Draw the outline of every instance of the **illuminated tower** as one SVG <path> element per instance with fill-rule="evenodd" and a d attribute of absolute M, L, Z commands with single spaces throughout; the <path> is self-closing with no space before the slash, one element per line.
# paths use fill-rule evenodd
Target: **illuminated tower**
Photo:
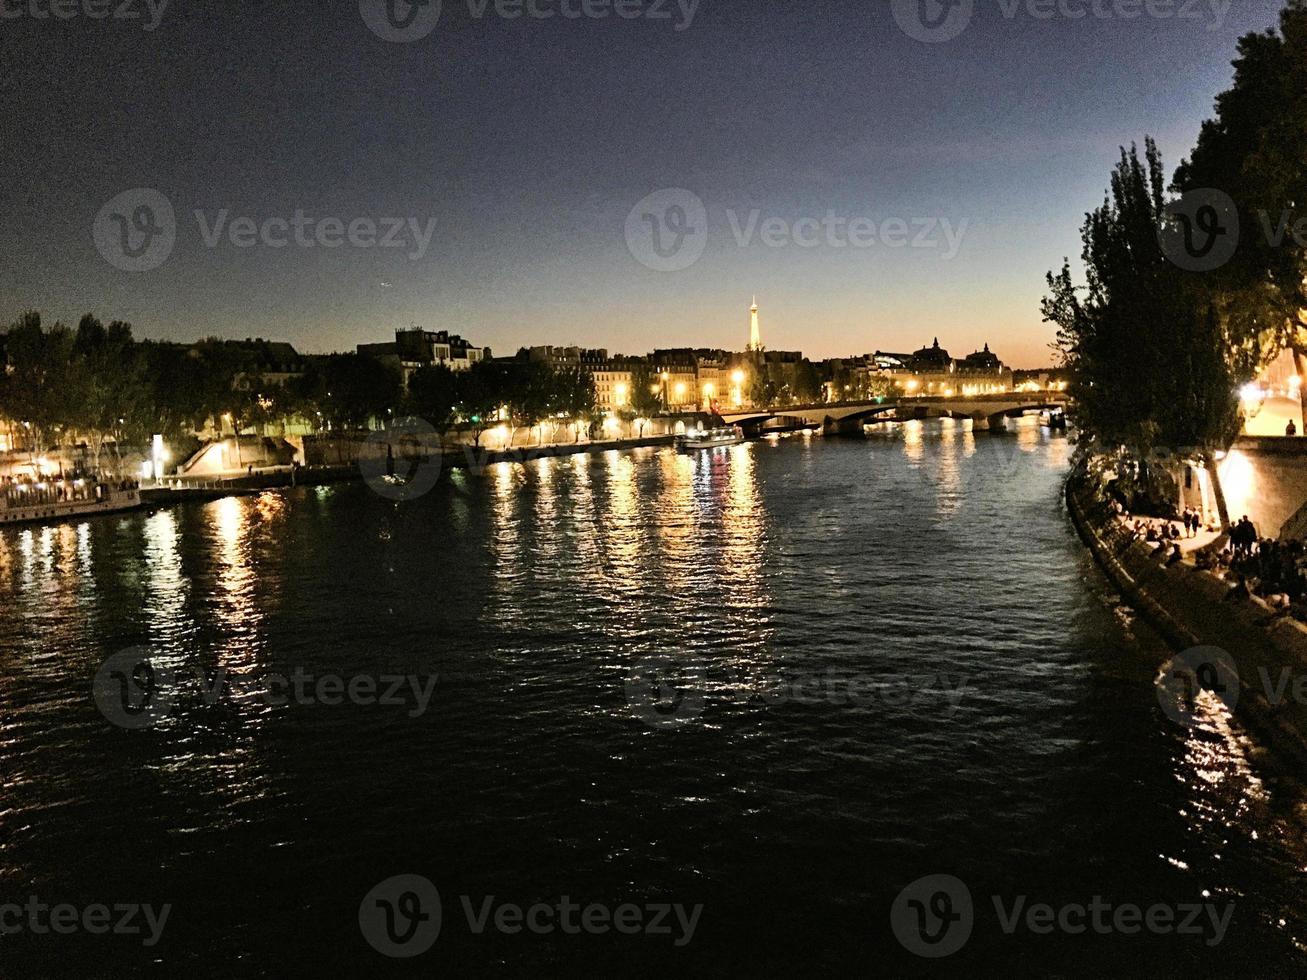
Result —
<path fill-rule="evenodd" d="M 762 351 L 762 345 L 759 325 L 758 312 L 758 308 L 755 295 L 751 308 L 750 340 L 747 350 L 754 352 Z"/>

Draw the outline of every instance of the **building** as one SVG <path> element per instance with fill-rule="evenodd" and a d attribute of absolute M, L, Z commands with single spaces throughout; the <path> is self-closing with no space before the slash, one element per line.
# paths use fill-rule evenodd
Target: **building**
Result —
<path fill-rule="evenodd" d="M 872 397 L 873 387 L 872 378 L 877 376 L 878 370 L 872 354 L 852 357 L 827 359 L 821 363 L 820 368 L 822 380 L 823 400 L 827 402 L 858 401 Z"/>
<path fill-rule="evenodd" d="M 595 383 L 597 407 L 601 410 L 612 413 L 631 408 L 633 378 L 637 367 L 643 363 L 643 359 L 618 355 L 596 366 L 592 371 Z"/>
<path fill-rule="evenodd" d="M 687 412 L 697 410 L 700 404 L 697 362 L 695 350 L 687 348 L 675 349 L 657 349 L 650 355 L 649 362 L 655 386 L 662 399 L 664 411 L 675 412 Z"/>
<path fill-rule="evenodd" d="M 243 341 L 223 341 L 223 346 L 236 353 L 242 367 L 233 380 L 233 388 L 248 390 L 256 386 L 271 387 L 281 385 L 304 374 L 308 362 L 290 343 L 265 340 L 261 338 L 247 338 Z"/>
<path fill-rule="evenodd" d="M 593 349 L 576 346 L 553 346 L 545 345 L 519 349 L 518 359 L 547 364 L 554 369 L 583 367 L 589 371 L 595 383 L 596 405 L 600 410 L 611 413 L 630 407 L 632 379 L 636 367 L 642 359 L 622 355 L 610 356 L 606 349 Z"/>
<path fill-rule="evenodd" d="M 1066 391 L 1069 376 L 1066 371 L 1058 369 L 1035 369 L 1033 370 L 1013 370 L 1013 390 L 1026 392 L 1041 391 Z"/>
<path fill-rule="evenodd" d="M 668 411 L 715 411 L 721 406 L 729 378 L 729 355 L 724 351 L 709 349 L 678 348 L 655 350 L 650 357 L 651 369 L 661 387 L 665 405 Z"/>
<path fill-rule="evenodd" d="M 474 364 L 492 358 L 491 350 L 473 345 L 458 335 L 443 331 L 430 331 L 417 327 L 395 330 L 395 342 L 359 344 L 357 350 L 360 355 L 371 357 L 397 371 L 406 389 L 413 372 L 427 366 L 443 366 L 455 371 L 469 370 Z"/>
<path fill-rule="evenodd" d="M 546 345 L 520 349 L 518 358 L 544 363 L 556 368 L 583 366 L 594 368 L 608 362 L 608 352 L 604 349 L 590 349 L 573 346 L 562 347 Z"/>
<path fill-rule="evenodd" d="M 1012 373 L 985 344 L 984 349 L 959 360 L 952 358 L 947 349 L 942 348 L 936 337 L 931 346 L 921 348 L 910 354 L 877 351 L 870 357 L 877 371 L 910 395 L 967 395 L 1009 391 L 1012 387 Z"/>
<path fill-rule="evenodd" d="M 1013 372 L 992 353 L 986 343 L 981 351 L 973 352 L 957 363 L 957 373 L 962 394 L 984 394 L 1010 391 L 1013 387 Z"/>

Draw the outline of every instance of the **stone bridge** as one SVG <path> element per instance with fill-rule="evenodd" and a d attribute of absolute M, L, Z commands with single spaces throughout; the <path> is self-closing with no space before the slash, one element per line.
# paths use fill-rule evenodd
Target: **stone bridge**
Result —
<path fill-rule="evenodd" d="M 1035 412 L 1062 412 L 1068 403 L 1064 392 L 1031 392 L 944 397 L 939 395 L 910 396 L 867 402 L 840 402 L 769 409 L 736 410 L 720 413 L 725 422 L 757 432 L 771 420 L 781 424 L 776 427 L 813 428 L 819 427 L 830 434 L 856 434 L 865 424 L 935 418 L 971 419 L 975 430 L 1004 431 L 1007 420 Z"/>

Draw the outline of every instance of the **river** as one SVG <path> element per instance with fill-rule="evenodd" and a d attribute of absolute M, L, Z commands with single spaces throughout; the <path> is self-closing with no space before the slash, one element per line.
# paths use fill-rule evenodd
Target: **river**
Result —
<path fill-rule="evenodd" d="M 1070 527 L 1059 494 L 1071 447 L 1027 419 L 1002 436 L 950 421 L 891 425 L 861 441 L 796 435 L 690 456 L 653 448 L 450 472 L 419 499 L 396 503 L 359 484 L 301 489 L 0 533 L 1 868 L 4 902 L 168 904 L 160 936 L 12 929 L 0 938 L 0 974 L 17 975 L 389 975 L 457 969 L 481 974 L 837 971 L 861 975 L 1307 975 L 1306 796 L 1256 742 L 1220 713 L 1182 729 L 1160 710 L 1152 682 L 1168 651 L 1110 591 Z M 964 881 L 976 908 L 969 940 L 947 959 L 922 959 L 897 939 L 890 912 L 905 885 L 932 873 Z M 360 903 L 380 881 L 421 874 L 440 892 L 439 938 L 418 958 L 387 959 L 360 929 Z M 1227 927 L 1200 932 L 1038 929 L 1008 916 L 1016 904 L 1087 905 L 1098 895 L 1104 903 L 1228 910 Z M 608 906 L 700 908 L 692 934 L 669 913 L 670 931 L 498 927 L 482 910 L 564 901 Z M 142 649 L 171 681 L 165 710 L 139 729 L 113 724 L 93 685 L 106 657 Z M 284 696 L 295 673 L 361 680 L 354 696 Z"/>

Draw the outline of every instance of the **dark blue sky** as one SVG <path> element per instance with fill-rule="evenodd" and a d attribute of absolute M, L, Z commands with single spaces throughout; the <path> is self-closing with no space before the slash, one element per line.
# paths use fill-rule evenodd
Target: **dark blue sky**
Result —
<path fill-rule="evenodd" d="M 306 351 L 344 349 L 412 323 L 458 331 L 505 354 L 525 343 L 576 343 L 632 352 L 681 344 L 744 346 L 750 297 L 757 292 L 766 344 L 821 356 L 920 346 L 936 335 L 958 355 L 986 342 L 1017 366 L 1046 363 L 1051 332 L 1038 315 L 1044 272 L 1077 253 L 1080 216 L 1100 201 L 1119 145 L 1153 133 L 1173 169 L 1228 79 L 1238 35 L 1274 26 L 1280 0 L 1245 0 L 1215 13 L 1205 0 L 1192 17 L 1037 17 L 1013 0 L 977 0 L 967 29 L 944 43 L 921 43 L 899 28 L 888 1 L 702 0 L 689 25 L 672 0 L 669 20 L 601 18 L 470 18 L 466 0 L 445 0 L 439 25 L 423 40 L 391 44 L 368 29 L 356 0 L 318 4 L 258 0 L 211 5 L 172 0 L 152 32 L 139 20 L 92 20 L 81 14 L 65 21 L 33 18 L 27 0 L 6 0 L 19 17 L 0 21 L 4 109 L 0 121 L 1 317 L 32 307 L 69 321 L 88 309 L 134 322 L 139 335 L 188 339 L 207 334 L 285 338 Z M 175 245 L 161 264 L 144 272 L 122 272 L 102 256 L 91 231 L 106 201 L 140 186 L 160 191 L 176 211 Z M 404 218 L 403 248 L 287 246 L 206 244 L 202 232 L 224 211 L 232 219 L 363 219 Z M 627 239 L 627 218 L 638 201 L 665 187 L 688 190 L 707 207 L 701 257 L 675 272 L 650 268 L 648 246 Z M 848 244 L 847 221 L 862 218 L 875 243 Z M 887 219 L 902 219 L 923 248 L 898 242 Z M 795 223 L 834 216 L 835 233 Z M 423 249 L 407 222 L 435 230 Z M 777 227 L 768 246 L 760 225 L 770 218 Z M 759 227 L 741 243 L 753 211 Z"/>

